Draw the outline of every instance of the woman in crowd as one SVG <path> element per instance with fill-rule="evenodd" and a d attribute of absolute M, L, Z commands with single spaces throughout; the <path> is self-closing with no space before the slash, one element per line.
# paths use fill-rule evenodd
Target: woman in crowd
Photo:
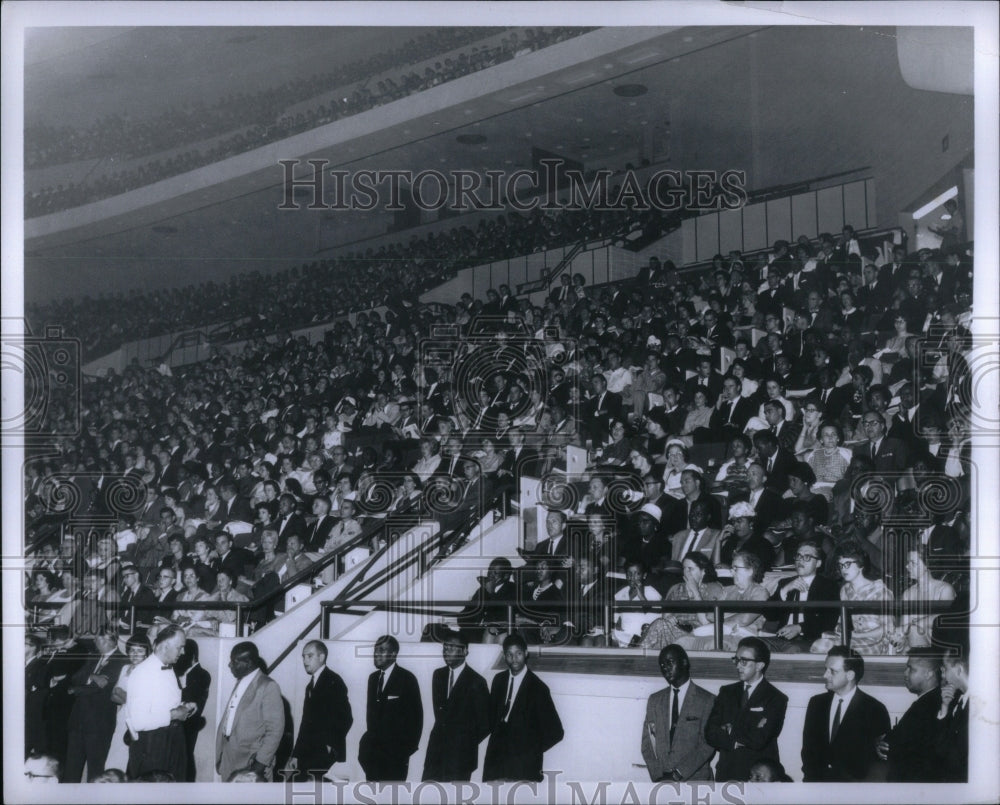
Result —
<path fill-rule="evenodd" d="M 681 434 L 687 444 L 693 443 L 695 430 L 699 428 L 708 429 L 713 409 L 709 404 L 706 393 L 701 390 L 696 390 L 693 396 L 693 406 L 686 416 Z"/>
<path fill-rule="evenodd" d="M 808 463 L 799 461 L 788 469 L 788 484 L 792 497 L 781 499 L 784 506 L 783 516 L 787 519 L 790 515 L 791 507 L 796 503 L 806 503 L 813 515 L 814 524 L 825 525 L 829 520 L 829 503 L 824 496 L 813 491 L 812 487 L 816 482 L 816 477 L 814 471 Z"/>
<path fill-rule="evenodd" d="M 484 438 L 481 444 L 481 451 L 482 455 L 478 457 L 482 474 L 485 479 L 494 479 L 503 462 L 504 456 L 504 451 L 497 451 L 495 442 L 492 439 Z"/>
<path fill-rule="evenodd" d="M 184 628 L 189 636 L 207 635 L 212 636 L 217 635 L 217 621 L 215 617 L 216 613 L 209 610 L 199 610 L 175 609 L 173 615 L 173 622 Z M 183 571 L 181 578 L 184 588 L 178 595 L 176 599 L 177 604 L 211 600 L 211 596 L 199 584 L 199 577 L 194 568 L 189 567 Z"/>
<path fill-rule="evenodd" d="M 193 552 L 191 558 L 191 565 L 200 577 L 205 580 L 203 587 L 210 590 L 215 588 L 217 574 L 220 568 L 220 561 L 206 534 L 198 534 L 192 541 Z"/>
<path fill-rule="evenodd" d="M 407 473 L 403 476 L 401 484 L 396 488 L 396 495 L 390 510 L 390 515 L 397 515 L 409 512 L 417 512 L 421 510 L 422 490 L 422 485 L 416 473 Z"/>
<path fill-rule="evenodd" d="M 802 429 L 794 447 L 794 452 L 796 456 L 804 458 L 805 454 L 819 446 L 820 442 L 820 432 L 822 412 L 822 404 L 820 398 L 811 394 L 804 402 L 802 409 Z"/>
<path fill-rule="evenodd" d="M 683 581 L 672 586 L 664 597 L 664 601 L 710 601 L 722 598 L 723 590 L 714 567 L 709 559 L 698 551 L 692 551 L 682 559 Z M 657 650 L 690 635 L 691 631 L 700 624 L 698 613 L 690 611 L 675 613 L 665 612 L 651 624 L 641 643 L 642 648 Z"/>
<path fill-rule="evenodd" d="M 735 601 L 766 601 L 770 595 L 762 584 L 764 567 L 755 553 L 737 551 L 733 556 L 731 567 L 734 585 L 724 588 L 718 600 L 730 602 Z M 756 635 L 764 621 L 764 615 L 758 612 L 727 612 L 723 619 L 724 650 L 735 651 L 738 643 L 743 637 Z M 677 642 L 684 647 L 693 650 L 710 650 L 714 648 L 714 612 L 698 612 L 697 619 L 699 624 L 691 635 L 680 638 Z"/>
<path fill-rule="evenodd" d="M 816 476 L 815 489 L 832 502 L 834 485 L 844 477 L 850 464 L 851 452 L 841 446 L 843 438 L 839 425 L 829 422 L 824 422 L 819 429 L 819 443 L 806 460 Z"/>
<path fill-rule="evenodd" d="M 767 571 L 773 562 L 773 548 L 768 541 L 761 536 L 755 534 L 755 524 L 756 516 L 753 508 L 746 501 L 739 501 L 731 507 L 729 513 L 729 522 L 723 528 L 714 552 L 713 561 L 717 567 L 730 567 L 737 552 L 750 552 L 756 556 L 760 565 Z"/>
<path fill-rule="evenodd" d="M 759 408 L 758 415 L 761 419 L 766 421 L 764 414 L 764 404 L 771 400 L 775 400 L 781 403 L 785 410 L 785 420 L 791 422 L 795 417 L 795 412 L 794 405 L 785 396 L 786 390 L 782 381 L 777 376 L 773 376 L 766 379 L 764 384 L 765 394 Z"/>
<path fill-rule="evenodd" d="M 219 529 L 223 523 L 223 516 L 220 511 L 221 505 L 221 500 L 214 486 L 206 486 L 203 492 L 204 500 L 204 507 L 199 516 L 204 522 L 205 526 L 211 531 Z"/>
<path fill-rule="evenodd" d="M 653 466 L 649 456 L 637 449 L 632 449 L 629 454 L 629 465 L 631 466 L 633 474 L 640 478 L 650 473 Z"/>
<path fill-rule="evenodd" d="M 892 602 L 893 595 L 880 578 L 870 578 L 868 553 L 852 539 L 839 544 L 835 553 L 835 562 L 843 581 L 840 592 L 841 601 L 875 601 Z M 854 612 L 850 615 L 852 624 L 850 646 L 863 654 L 874 655 L 885 654 L 889 650 L 892 631 L 892 616 L 885 607 L 883 612 Z M 832 645 L 842 642 L 842 624 L 838 623 L 834 633 L 820 638 L 812 648 L 813 653 L 826 653 Z"/>
<path fill-rule="evenodd" d="M 170 552 L 162 558 L 158 567 L 165 568 L 169 568 L 174 570 L 177 583 L 176 589 L 182 589 L 181 576 L 184 568 L 193 566 L 193 562 L 188 553 L 186 540 L 179 534 L 175 534 L 170 537 L 168 544 Z"/>
<path fill-rule="evenodd" d="M 730 497 L 747 493 L 747 471 L 751 462 L 752 442 L 745 434 L 739 434 L 730 441 L 729 452 L 730 458 L 721 465 L 715 479 L 717 483 L 722 485 L 728 492 Z"/>
<path fill-rule="evenodd" d="M 664 484 L 664 491 L 670 496 L 679 500 L 683 498 L 684 494 L 681 488 L 681 478 L 684 467 L 689 464 L 689 452 L 686 445 L 679 441 L 672 441 L 667 445 L 666 460 L 666 467 L 663 474 Z"/>
<path fill-rule="evenodd" d="M 589 557 L 597 572 L 602 576 L 612 569 L 616 561 L 616 551 L 612 537 L 614 524 L 613 519 L 601 514 L 595 513 L 587 516 L 587 534 L 580 555 Z"/>
<path fill-rule="evenodd" d="M 926 544 L 914 540 L 908 547 L 906 554 L 906 571 L 913 584 L 902 593 L 903 607 L 899 625 L 890 636 L 890 641 L 897 654 L 904 654 L 911 648 L 931 645 L 932 629 L 938 614 L 921 612 L 921 602 L 953 601 L 956 596 L 954 588 L 946 581 L 935 579 L 928 568 L 928 553 Z"/>
<path fill-rule="evenodd" d="M 209 600 L 233 603 L 247 603 L 249 599 L 233 587 L 233 579 L 226 570 L 218 572 L 216 589 Z M 212 610 L 212 615 L 218 623 L 234 624 L 236 619 L 236 610 Z"/>
<path fill-rule="evenodd" d="M 632 444 L 627 437 L 627 429 L 623 422 L 617 420 L 611 423 L 610 435 L 607 441 L 602 447 L 602 454 L 597 464 L 603 464 L 621 466 L 627 463 Z"/>
<path fill-rule="evenodd" d="M 441 457 L 437 449 L 437 442 L 429 438 L 422 438 L 419 443 L 420 457 L 415 464 L 412 469 L 422 484 L 426 483 L 436 470 L 441 461 Z"/>
<path fill-rule="evenodd" d="M 615 593 L 614 600 L 625 603 L 658 602 L 663 599 L 654 586 L 645 583 L 646 569 L 640 561 L 631 561 L 626 564 L 625 571 L 627 584 Z M 626 647 L 638 646 L 648 627 L 655 615 L 653 611 L 639 610 L 617 613 L 613 635 L 619 646 Z"/>
<path fill-rule="evenodd" d="M 126 708 L 128 680 L 133 670 L 151 654 L 151 645 L 145 636 L 134 635 L 128 639 L 125 648 L 129 663 L 123 667 L 114 685 L 110 698 L 117 706 L 116 724 L 104 768 L 126 770 L 129 758 L 129 746 L 125 743 L 126 725 Z"/>

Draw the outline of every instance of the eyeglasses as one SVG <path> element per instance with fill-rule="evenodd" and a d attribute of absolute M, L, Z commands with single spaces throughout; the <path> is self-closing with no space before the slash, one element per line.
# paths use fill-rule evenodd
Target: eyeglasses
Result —
<path fill-rule="evenodd" d="M 882 420 L 866 420 L 862 423 L 864 427 L 876 426 L 875 425 L 881 424 Z"/>
<path fill-rule="evenodd" d="M 844 569 L 848 568 L 853 565 L 857 564 L 857 562 L 853 560 L 847 560 L 836 563 L 839 569 Z"/>
<path fill-rule="evenodd" d="M 753 658 L 748 658 L 736 656 L 733 656 L 732 659 L 733 664 L 737 666 L 743 666 L 755 663 L 755 662 L 759 661 Z"/>
<path fill-rule="evenodd" d="M 815 555 L 809 555 L 798 553 L 793 557 L 797 561 L 802 561 L 817 560 L 819 557 Z"/>
<path fill-rule="evenodd" d="M 55 775 L 47 774 L 37 774 L 29 771 L 25 771 L 24 776 L 30 780 L 37 779 L 50 779 L 55 777 Z"/>
<path fill-rule="evenodd" d="M 810 413 L 819 413 L 819 409 L 810 406 L 805 408 L 805 412 Z"/>

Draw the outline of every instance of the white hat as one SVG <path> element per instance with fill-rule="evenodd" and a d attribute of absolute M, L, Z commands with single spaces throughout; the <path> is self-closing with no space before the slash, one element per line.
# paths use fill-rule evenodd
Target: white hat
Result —
<path fill-rule="evenodd" d="M 687 464 L 682 468 L 682 472 L 685 471 L 691 471 L 699 474 L 700 475 L 704 475 L 704 470 L 697 465 L 693 464 Z"/>
<path fill-rule="evenodd" d="M 662 516 L 662 511 L 660 507 L 652 503 L 648 503 L 641 506 L 640 512 L 648 515 L 654 519 L 658 524 L 661 520 Z"/>
<path fill-rule="evenodd" d="M 747 501 L 741 501 L 730 507 L 729 514 L 729 519 L 734 519 L 742 517 L 752 518 L 755 517 L 755 510 Z"/>
<path fill-rule="evenodd" d="M 651 335 L 647 338 L 646 347 L 662 347 L 662 342 L 656 335 Z"/>

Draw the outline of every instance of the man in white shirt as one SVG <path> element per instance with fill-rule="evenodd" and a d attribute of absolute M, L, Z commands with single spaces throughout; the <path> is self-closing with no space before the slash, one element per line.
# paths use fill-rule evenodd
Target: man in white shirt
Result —
<path fill-rule="evenodd" d="M 129 693 L 126 704 L 126 722 L 131 741 L 127 773 L 132 779 L 151 771 L 165 771 L 173 775 L 175 781 L 184 781 L 186 771 L 186 746 L 182 723 L 197 709 L 194 703 L 183 703 L 181 690 L 172 667 L 185 651 L 186 634 L 180 627 L 171 625 L 162 629 L 155 638 L 152 655 L 135 668 L 129 678 Z"/>

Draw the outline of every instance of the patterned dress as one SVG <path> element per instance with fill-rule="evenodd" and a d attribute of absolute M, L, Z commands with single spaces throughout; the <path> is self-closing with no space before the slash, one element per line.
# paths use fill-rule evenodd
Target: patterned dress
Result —
<path fill-rule="evenodd" d="M 851 647 L 866 655 L 879 655 L 887 653 L 890 645 L 889 638 L 892 631 L 892 616 L 887 607 L 885 615 L 874 612 L 854 613 L 851 617 L 852 622 Z M 852 584 L 845 584 L 841 587 L 840 598 L 844 601 L 883 601 L 890 602 L 894 599 L 892 594 L 880 578 L 870 582 L 858 592 Z M 838 623 L 836 629 L 839 639 L 841 632 L 842 624 Z"/>
<path fill-rule="evenodd" d="M 674 613 L 666 612 L 651 624 L 641 644 L 642 648 L 659 650 L 683 637 L 690 635 L 690 629 L 698 624 L 697 613 L 692 611 Z M 724 589 L 718 582 L 699 583 L 699 592 L 701 600 L 712 601 L 722 598 Z M 671 587 L 664 598 L 665 601 L 687 601 L 694 600 L 683 581 Z"/>

